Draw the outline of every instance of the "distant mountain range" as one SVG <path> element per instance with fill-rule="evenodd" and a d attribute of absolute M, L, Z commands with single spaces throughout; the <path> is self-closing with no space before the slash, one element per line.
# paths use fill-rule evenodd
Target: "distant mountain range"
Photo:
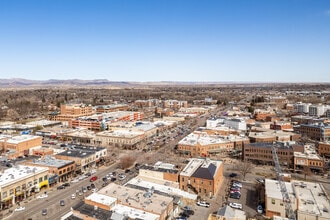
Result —
<path fill-rule="evenodd" d="M 324 84 L 329 84 L 328 82 L 322 83 L 291 83 L 265 82 L 188 82 L 166 81 L 142 82 L 115 81 L 110 81 L 106 79 L 83 80 L 79 79 L 57 80 L 59 79 L 39 80 L 31 80 L 19 78 L 13 78 L 9 79 L 0 79 L 0 88 L 15 88 L 52 87 L 106 87 L 122 88 L 123 87 L 135 87 L 158 86 L 185 86 L 194 85 L 209 85 L 226 86 L 230 85 L 243 86 L 251 86 L 255 85 L 262 86 L 270 85 L 289 84 L 317 84 L 315 85 Z"/>
<path fill-rule="evenodd" d="M 49 86 L 53 87 L 60 86 L 98 86 L 96 85 L 103 86 L 126 86 L 131 84 L 128 82 L 116 82 L 110 81 L 106 79 L 84 80 L 77 79 L 59 80 L 55 79 L 43 80 L 31 80 L 19 78 L 13 78 L 9 79 L 0 79 L 0 87 L 34 87 L 32 86 L 40 87 Z M 134 84 L 136 83 L 131 83 Z"/>
<path fill-rule="evenodd" d="M 0 88 L 13 88 L 36 87 L 67 87 L 74 86 L 78 87 L 87 86 L 102 86 L 125 87 L 151 86 L 174 85 L 193 85 L 200 84 L 200 85 L 204 84 L 208 85 L 213 84 L 235 84 L 231 83 L 203 82 L 180 82 L 172 81 L 138 82 L 113 81 L 105 79 L 85 80 L 78 79 L 58 80 L 59 79 L 39 80 L 31 80 L 19 78 L 12 78 L 10 79 L 0 79 Z"/>

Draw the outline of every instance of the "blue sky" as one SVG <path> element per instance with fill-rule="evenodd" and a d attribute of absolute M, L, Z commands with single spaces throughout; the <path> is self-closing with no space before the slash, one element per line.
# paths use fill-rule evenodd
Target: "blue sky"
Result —
<path fill-rule="evenodd" d="M 330 82 L 330 1 L 325 0 L 118 0 L 0 0 L 0 78 L 22 78 L 43 80 L 50 79 L 107 79 L 113 81 L 193 81 L 213 82 Z"/>

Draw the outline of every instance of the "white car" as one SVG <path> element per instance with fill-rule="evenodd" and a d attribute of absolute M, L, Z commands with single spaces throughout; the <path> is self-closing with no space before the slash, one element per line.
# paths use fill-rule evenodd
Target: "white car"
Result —
<path fill-rule="evenodd" d="M 236 209 L 242 209 L 242 204 L 238 203 L 229 203 L 229 206 Z"/>
<path fill-rule="evenodd" d="M 127 177 L 125 175 L 121 174 L 122 175 L 118 175 L 119 180 L 123 180 Z"/>
<path fill-rule="evenodd" d="M 73 193 L 71 196 L 71 199 L 75 199 L 76 197 L 75 193 L 74 195 Z"/>
<path fill-rule="evenodd" d="M 15 211 L 21 211 L 25 210 L 25 207 L 19 206 L 21 207 L 16 208 Z"/>
<path fill-rule="evenodd" d="M 260 214 L 264 213 L 263 212 L 263 207 L 260 205 L 258 205 L 257 208 L 257 212 Z"/>
<path fill-rule="evenodd" d="M 47 194 L 43 194 L 41 195 L 40 195 L 36 198 L 40 199 L 47 198 L 49 196 Z"/>
<path fill-rule="evenodd" d="M 92 188 L 92 193 L 94 193 L 98 191 L 97 187 L 96 189 L 95 187 L 93 190 Z"/>
<path fill-rule="evenodd" d="M 79 179 L 75 179 L 70 182 L 73 183 L 79 182 Z"/>
<path fill-rule="evenodd" d="M 198 201 L 196 204 L 196 205 L 204 207 L 208 207 L 207 208 L 211 205 L 210 204 L 204 201 Z"/>

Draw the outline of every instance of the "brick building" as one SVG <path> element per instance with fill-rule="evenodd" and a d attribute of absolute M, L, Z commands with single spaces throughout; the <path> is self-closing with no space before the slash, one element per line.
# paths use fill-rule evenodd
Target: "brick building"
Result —
<path fill-rule="evenodd" d="M 11 159 L 17 158 L 17 157 L 21 156 L 28 155 L 32 154 L 32 150 L 35 148 L 38 148 L 42 146 L 42 137 L 38 136 L 30 135 L 22 135 L 18 136 L 15 136 L 6 140 L 5 151 L 10 150 L 8 149 L 15 151 L 11 154 L 10 155 Z"/>
<path fill-rule="evenodd" d="M 254 143 L 248 144 L 244 146 L 243 155 L 243 160 L 251 161 L 256 163 L 263 164 L 270 164 L 274 165 L 274 161 L 272 153 L 272 147 L 274 146 L 276 149 L 278 157 L 280 164 L 288 167 L 293 168 L 294 166 L 294 152 L 304 152 L 304 146 L 298 145 L 294 142 L 278 142 L 274 143 Z"/>
<path fill-rule="evenodd" d="M 301 124 L 301 125 L 294 128 L 294 130 L 298 132 L 304 137 L 304 136 L 309 138 L 313 140 L 320 141 L 330 141 L 330 125 L 321 123 L 316 123 L 318 124 Z"/>
<path fill-rule="evenodd" d="M 189 162 L 181 172 L 179 177 L 180 189 L 186 191 L 195 193 L 201 196 L 210 197 L 216 194 L 220 188 L 223 178 L 223 165 L 222 161 L 206 159 L 202 159 L 192 158 Z"/>
<path fill-rule="evenodd" d="M 318 152 L 320 156 L 322 156 L 330 158 L 330 142 L 319 142 L 318 148 Z"/>
<path fill-rule="evenodd" d="M 60 121 L 68 121 L 75 118 L 85 116 L 89 116 L 93 114 L 94 114 L 93 108 L 91 105 L 81 104 L 62 104 L 60 107 L 60 113 L 52 113 L 48 115 L 49 119 L 49 120 Z"/>

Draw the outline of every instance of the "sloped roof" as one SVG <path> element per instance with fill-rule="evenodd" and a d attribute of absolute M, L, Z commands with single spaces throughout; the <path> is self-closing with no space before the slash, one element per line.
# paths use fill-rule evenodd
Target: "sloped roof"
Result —
<path fill-rule="evenodd" d="M 192 177 L 196 177 L 199 178 L 212 180 L 214 179 L 214 175 L 216 171 L 217 167 L 212 163 L 211 163 L 206 167 L 202 166 L 197 169 L 192 175 Z"/>

